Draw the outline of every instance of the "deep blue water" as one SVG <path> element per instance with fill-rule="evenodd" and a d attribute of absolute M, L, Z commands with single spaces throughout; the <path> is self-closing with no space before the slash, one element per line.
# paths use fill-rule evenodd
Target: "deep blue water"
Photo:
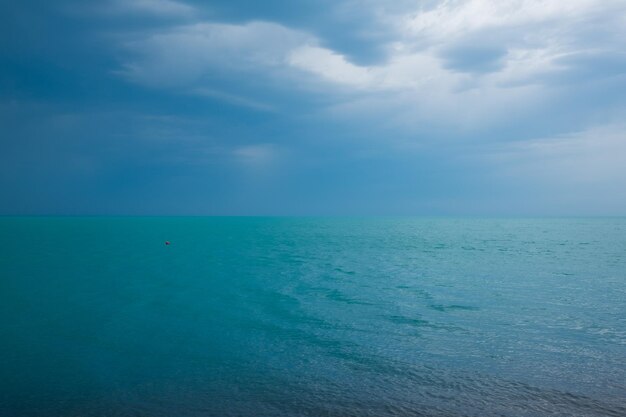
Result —
<path fill-rule="evenodd" d="M 0 218 L 0 416 L 479 416 L 626 416 L 626 219 L 194 218 L 15 218 Z"/>

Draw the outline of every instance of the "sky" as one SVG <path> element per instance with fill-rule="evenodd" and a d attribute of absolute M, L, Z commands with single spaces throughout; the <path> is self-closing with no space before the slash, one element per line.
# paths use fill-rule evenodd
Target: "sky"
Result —
<path fill-rule="evenodd" d="M 216 0 L 212 1 L 138 0 L 0 0 L 0 215 L 344 215 L 547 216 L 626 215 L 626 0 L 290 0 Z"/>

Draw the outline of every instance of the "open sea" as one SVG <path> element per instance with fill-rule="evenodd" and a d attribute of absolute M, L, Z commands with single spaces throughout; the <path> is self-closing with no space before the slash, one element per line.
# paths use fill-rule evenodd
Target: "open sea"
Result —
<path fill-rule="evenodd" d="M 0 417 L 153 416 L 157 417 L 246 416 L 626 416 L 626 218 L 515 219 L 122 217 L 1 217 L 0 228 Z"/>

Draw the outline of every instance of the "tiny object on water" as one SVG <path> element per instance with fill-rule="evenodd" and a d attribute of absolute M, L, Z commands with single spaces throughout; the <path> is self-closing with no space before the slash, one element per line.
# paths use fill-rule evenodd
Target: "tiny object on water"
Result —
<path fill-rule="evenodd" d="M 170 241 L 165 241 L 165 245 L 168 246 L 170 245 Z"/>

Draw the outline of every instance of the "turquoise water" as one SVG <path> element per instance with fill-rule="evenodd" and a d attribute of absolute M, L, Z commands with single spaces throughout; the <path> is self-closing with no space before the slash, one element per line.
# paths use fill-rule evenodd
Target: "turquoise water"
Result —
<path fill-rule="evenodd" d="M 626 416 L 626 219 L 452 219 L 182 218 L 0 218 L 0 416 L 527 416 Z"/>

